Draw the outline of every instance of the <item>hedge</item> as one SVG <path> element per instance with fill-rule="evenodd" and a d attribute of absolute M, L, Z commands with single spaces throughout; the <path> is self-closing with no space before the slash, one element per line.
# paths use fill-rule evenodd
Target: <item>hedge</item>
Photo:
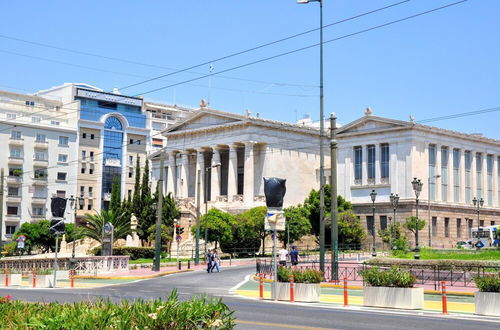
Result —
<path fill-rule="evenodd" d="M 493 274 L 481 276 L 474 277 L 473 279 L 476 285 L 482 293 L 483 292 L 500 292 L 500 273 L 496 273 L 498 274 Z"/>
<path fill-rule="evenodd" d="M 425 260 L 405 259 L 383 258 L 373 258 L 363 262 L 367 265 L 384 266 L 399 266 L 403 267 L 412 266 L 417 266 L 427 268 L 433 268 L 437 266 L 441 269 L 449 269 L 473 267 L 500 267 L 500 261 L 480 260 L 459 260 L 441 259 Z"/>
<path fill-rule="evenodd" d="M 408 288 L 412 288 L 416 282 L 417 278 L 413 274 L 406 270 L 401 269 L 393 265 L 390 269 L 382 270 L 377 267 L 362 270 L 358 273 L 363 277 L 364 282 L 370 286 L 377 287 L 389 287 Z"/>
<path fill-rule="evenodd" d="M 145 259 L 151 259 L 155 257 L 155 247 L 113 247 L 113 255 L 120 255 L 129 256 L 130 260 Z M 90 253 L 97 256 L 101 256 L 101 247 L 96 247 L 90 251 Z"/>
<path fill-rule="evenodd" d="M 290 282 L 291 275 L 294 275 L 294 283 L 304 283 L 311 284 L 320 283 L 323 279 L 323 274 L 321 271 L 313 269 L 293 269 L 279 266 L 278 269 L 278 282 Z"/>

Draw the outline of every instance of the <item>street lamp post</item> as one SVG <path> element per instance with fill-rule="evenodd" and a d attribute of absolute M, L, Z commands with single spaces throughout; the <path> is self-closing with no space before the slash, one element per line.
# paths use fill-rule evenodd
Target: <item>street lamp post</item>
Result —
<path fill-rule="evenodd" d="M 429 248 L 431 248 L 432 242 L 431 234 L 432 228 L 431 222 L 430 207 L 430 198 L 431 200 L 430 191 L 430 187 L 432 177 L 434 179 L 434 183 L 436 183 L 436 179 L 441 177 L 442 176 L 438 174 L 428 178 L 428 226 L 429 230 L 428 231 L 428 242 Z"/>
<path fill-rule="evenodd" d="M 78 197 L 75 198 L 72 194 L 70 198 L 69 197 L 70 205 L 71 208 L 74 212 L 74 216 L 73 237 L 72 254 L 71 263 L 71 269 L 74 269 L 76 265 L 75 254 L 76 256 L 76 243 L 77 223 L 76 219 L 77 215 L 77 205 L 79 200 L 82 200 Z"/>
<path fill-rule="evenodd" d="M 372 248 L 372 256 L 375 257 L 377 256 L 376 248 L 375 244 L 375 202 L 377 194 L 375 190 L 371 190 L 373 191 L 370 194 L 370 195 L 372 202 L 372 235 L 373 239 Z"/>
<path fill-rule="evenodd" d="M 216 163 L 210 166 L 206 167 L 205 168 L 205 178 L 204 182 L 205 186 L 205 194 L 204 198 L 205 206 L 205 217 L 207 216 L 208 212 L 208 171 L 214 168 L 220 167 L 221 165 L 220 163 Z M 204 251 L 206 257 L 207 251 L 208 231 L 207 226 L 206 219 L 205 222 L 205 227 L 204 236 L 205 242 Z"/>
<path fill-rule="evenodd" d="M 390 236 L 390 240 L 389 245 L 391 250 L 392 248 L 392 242 L 393 230 L 395 230 L 397 229 L 392 227 L 396 227 L 397 222 L 396 219 L 396 211 L 398 206 L 399 198 L 398 194 L 395 194 L 391 193 L 390 196 L 390 201 L 393 208 L 393 224 L 395 225 L 391 225 Z"/>
<path fill-rule="evenodd" d="M 477 236 L 479 242 L 480 240 L 480 208 L 482 208 L 484 204 L 484 202 L 483 198 L 477 199 L 475 196 L 472 201 L 473 201 L 473 204 L 475 208 L 476 206 L 477 216 L 477 229 L 478 227 Z"/>
<path fill-rule="evenodd" d="M 323 144 L 324 132 L 324 95 L 323 72 L 323 0 L 297 0 L 297 4 L 307 4 L 311 2 L 318 2 L 320 7 L 320 15 L 319 19 L 320 27 L 320 52 L 319 56 L 320 86 L 320 112 L 319 116 L 320 120 L 320 169 L 319 173 L 320 177 L 320 217 L 319 221 L 320 229 L 320 270 L 324 273 L 325 249 L 325 225 L 324 221 L 325 205 L 325 195 L 324 188 L 325 184 L 324 171 L 324 148 Z"/>
<path fill-rule="evenodd" d="M 417 179 L 416 176 L 412 182 L 411 181 L 416 198 L 416 211 L 415 232 L 415 250 L 416 252 L 414 258 L 416 259 L 420 259 L 419 252 L 419 227 L 418 229 L 419 223 L 418 215 L 419 201 L 419 196 L 422 189 L 423 184 L 420 179 Z"/>

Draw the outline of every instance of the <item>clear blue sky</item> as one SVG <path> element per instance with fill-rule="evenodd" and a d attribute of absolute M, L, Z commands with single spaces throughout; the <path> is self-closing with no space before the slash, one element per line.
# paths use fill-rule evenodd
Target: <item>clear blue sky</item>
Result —
<path fill-rule="evenodd" d="M 210 60 L 317 27 L 319 23 L 319 4 L 297 5 L 294 0 L 243 0 L 95 1 L 17 1 L 0 1 L 0 35 L 164 67 L 151 67 L 74 54 L 0 38 L 0 89 L 30 92 L 67 82 L 85 82 L 109 90 Z M 370 106 L 376 115 L 405 120 L 412 114 L 418 120 L 500 106 L 500 0 L 470 0 L 464 3 L 420 17 L 325 45 L 325 113 L 336 112 L 341 123 L 345 124 L 362 116 L 364 108 Z M 306 114 L 318 120 L 318 56 L 319 48 L 315 47 L 304 51 L 216 76 L 145 95 L 148 99 L 196 107 L 202 98 L 209 98 L 212 108 L 241 114 L 246 108 L 267 118 L 292 122 Z M 325 29 L 325 41 L 447 4 L 455 0 L 414 0 L 387 10 Z M 213 64 L 215 72 L 313 44 L 318 42 L 319 36 L 317 32 Z M 324 24 L 329 23 L 394 3 L 399 0 L 324 0 Z M 436 126 L 467 132 L 480 132 L 489 137 L 500 139 L 498 127 L 500 112 L 429 123 Z M 206 65 L 187 73 L 179 74 L 121 91 L 125 94 L 134 95 L 209 73 Z M 76 66 L 52 62 L 65 62 Z"/>

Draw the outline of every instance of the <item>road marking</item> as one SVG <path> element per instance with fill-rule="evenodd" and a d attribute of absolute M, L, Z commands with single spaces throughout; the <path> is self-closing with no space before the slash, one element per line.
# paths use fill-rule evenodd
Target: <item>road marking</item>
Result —
<path fill-rule="evenodd" d="M 293 325 L 276 323 L 262 322 L 250 321 L 240 320 L 236 320 L 236 323 L 239 324 L 257 325 L 260 326 L 267 326 L 279 328 L 299 329 L 314 330 L 329 330 L 333 329 L 334 330 L 333 328 L 328 328 L 310 327 L 297 325 Z"/>
<path fill-rule="evenodd" d="M 244 280 L 237 284 L 233 287 L 229 289 L 229 293 L 232 294 L 234 294 L 238 288 L 242 286 L 244 284 L 249 281 L 251 275 L 250 274 L 245 276 Z"/>

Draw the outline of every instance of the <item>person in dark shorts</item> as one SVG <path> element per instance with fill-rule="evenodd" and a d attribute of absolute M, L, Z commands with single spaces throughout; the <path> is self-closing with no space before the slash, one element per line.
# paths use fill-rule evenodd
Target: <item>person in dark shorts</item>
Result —
<path fill-rule="evenodd" d="M 292 246 L 292 251 L 290 253 L 290 257 L 292 265 L 294 265 L 294 266 L 298 264 L 298 258 L 299 254 L 298 250 L 296 246 Z"/>

